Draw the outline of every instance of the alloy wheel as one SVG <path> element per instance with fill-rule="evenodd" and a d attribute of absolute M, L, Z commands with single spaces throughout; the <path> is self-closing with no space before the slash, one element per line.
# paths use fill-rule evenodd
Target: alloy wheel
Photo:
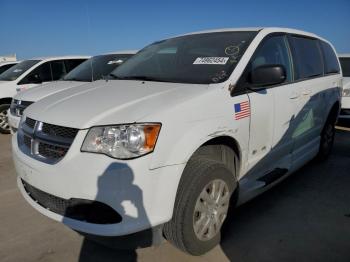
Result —
<path fill-rule="evenodd" d="M 7 131 L 10 130 L 9 124 L 8 123 L 7 110 L 4 110 L 0 112 L 0 129 Z"/>

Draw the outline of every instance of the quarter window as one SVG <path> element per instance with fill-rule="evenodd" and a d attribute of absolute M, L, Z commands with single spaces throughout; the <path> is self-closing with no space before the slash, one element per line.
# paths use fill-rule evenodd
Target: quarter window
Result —
<path fill-rule="evenodd" d="M 340 68 L 339 65 L 338 60 L 332 48 L 328 43 L 321 41 L 321 45 L 324 57 L 324 66 L 325 74 L 338 73 L 340 72 Z"/>
<path fill-rule="evenodd" d="M 291 36 L 291 41 L 293 49 L 293 59 L 295 62 L 296 72 L 296 79 L 298 80 L 310 78 L 323 75 L 323 63 L 318 42 L 319 40 L 300 37 Z"/>

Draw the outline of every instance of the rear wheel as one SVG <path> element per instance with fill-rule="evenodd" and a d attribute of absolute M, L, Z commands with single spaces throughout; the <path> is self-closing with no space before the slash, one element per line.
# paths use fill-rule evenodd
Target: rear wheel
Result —
<path fill-rule="evenodd" d="M 0 105 L 0 133 L 7 134 L 11 133 L 10 132 L 10 127 L 8 121 L 7 111 L 10 107 L 10 105 L 8 104 L 4 104 Z"/>
<path fill-rule="evenodd" d="M 173 218 L 164 227 L 164 234 L 167 240 L 183 251 L 193 255 L 200 255 L 205 253 L 216 246 L 220 242 L 222 225 L 227 216 L 230 202 L 231 196 L 237 186 L 235 178 L 235 171 L 231 170 L 222 162 L 208 158 L 207 156 L 200 155 L 191 159 L 188 163 L 185 169 L 180 182 L 174 207 Z"/>

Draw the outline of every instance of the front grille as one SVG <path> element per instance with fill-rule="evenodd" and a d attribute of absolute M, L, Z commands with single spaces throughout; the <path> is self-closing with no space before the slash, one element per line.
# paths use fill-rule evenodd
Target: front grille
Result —
<path fill-rule="evenodd" d="M 122 217 L 115 210 L 109 206 L 101 202 L 82 199 L 78 199 L 74 198 L 70 199 L 65 199 L 49 194 L 38 189 L 22 180 L 23 187 L 29 196 L 37 203 L 41 206 L 53 212 L 66 217 L 90 223 L 101 224 L 113 224 L 122 222 Z"/>
<path fill-rule="evenodd" d="M 31 148 L 31 138 L 29 136 L 25 135 L 24 134 L 23 141 L 25 146 L 30 150 Z"/>
<path fill-rule="evenodd" d="M 42 128 L 42 132 L 49 135 L 62 137 L 74 139 L 78 131 L 77 129 L 64 127 L 50 124 L 44 123 Z"/>
<path fill-rule="evenodd" d="M 46 193 L 28 184 L 22 180 L 23 185 L 26 191 L 31 198 L 37 202 L 42 206 L 52 211 L 53 212 L 63 215 L 65 210 L 67 207 L 67 202 L 66 200 Z"/>
<path fill-rule="evenodd" d="M 78 132 L 78 129 L 68 127 L 64 127 L 37 121 L 28 117 L 27 117 L 24 122 L 21 126 L 18 135 L 18 143 L 21 150 L 25 153 L 40 161 L 42 161 L 50 164 L 54 164 L 61 160 L 65 156 L 74 140 Z"/>
<path fill-rule="evenodd" d="M 33 129 L 35 125 L 36 121 L 32 119 L 27 117 L 25 121 L 26 125 L 29 127 Z"/>
<path fill-rule="evenodd" d="M 39 147 L 38 151 L 40 155 L 46 158 L 53 159 L 59 159 L 63 157 L 64 157 L 68 150 L 69 149 L 64 147 L 52 145 L 41 142 L 39 145 Z"/>
<path fill-rule="evenodd" d="M 11 103 L 10 111 L 12 115 L 15 115 L 19 117 L 23 115 L 24 110 L 30 105 L 34 102 L 30 101 L 25 101 L 17 100 L 13 100 L 12 105 Z"/>

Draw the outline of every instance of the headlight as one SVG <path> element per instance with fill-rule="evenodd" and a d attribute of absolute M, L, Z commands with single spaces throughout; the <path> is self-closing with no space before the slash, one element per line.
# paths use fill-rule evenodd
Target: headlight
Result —
<path fill-rule="evenodd" d="M 138 157 L 144 155 L 153 151 L 156 143 L 161 126 L 160 124 L 131 124 L 129 125 L 122 125 L 108 126 L 94 127 L 90 129 L 82 145 L 81 151 L 105 154 L 114 158 L 123 159 L 128 159 Z"/>
<path fill-rule="evenodd" d="M 345 97 L 349 97 L 350 95 L 350 89 L 346 88 L 348 89 L 343 89 L 342 96 Z"/>

